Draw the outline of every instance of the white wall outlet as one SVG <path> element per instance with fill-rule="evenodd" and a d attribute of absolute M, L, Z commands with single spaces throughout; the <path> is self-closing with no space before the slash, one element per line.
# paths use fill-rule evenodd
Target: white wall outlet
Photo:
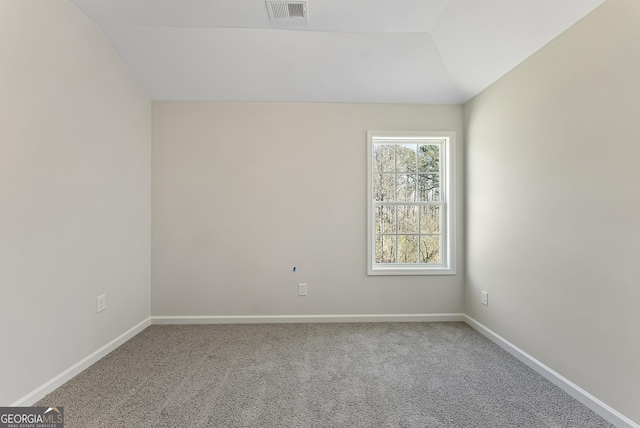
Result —
<path fill-rule="evenodd" d="M 96 299 L 97 307 L 97 311 L 98 313 L 104 311 L 106 308 L 106 294 L 105 294 L 98 296 Z"/>
<path fill-rule="evenodd" d="M 306 296 L 307 294 L 307 284 L 298 284 L 298 292 L 299 296 Z"/>
<path fill-rule="evenodd" d="M 481 303 L 486 306 L 488 306 L 488 292 L 482 290 L 481 297 Z"/>

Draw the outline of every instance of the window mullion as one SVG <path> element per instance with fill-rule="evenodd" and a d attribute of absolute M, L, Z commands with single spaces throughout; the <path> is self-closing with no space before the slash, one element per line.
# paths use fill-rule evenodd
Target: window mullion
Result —
<path fill-rule="evenodd" d="M 421 215 L 422 215 L 420 207 L 418 205 L 418 220 L 417 218 L 418 224 L 418 263 L 421 263 L 421 235 L 422 237 L 421 228 Z"/>
<path fill-rule="evenodd" d="M 442 206 L 447 205 L 443 202 L 439 201 L 374 201 L 373 204 L 374 206 L 387 205 L 391 206 L 394 205 L 400 205 L 421 206 Z"/>
<path fill-rule="evenodd" d="M 398 177 L 397 173 L 398 155 L 397 144 L 394 144 L 394 168 L 393 172 L 394 188 L 394 202 L 397 202 L 397 177 Z M 398 232 L 399 228 L 398 219 L 398 209 L 397 205 L 394 206 L 395 218 L 395 262 L 398 263 Z"/>

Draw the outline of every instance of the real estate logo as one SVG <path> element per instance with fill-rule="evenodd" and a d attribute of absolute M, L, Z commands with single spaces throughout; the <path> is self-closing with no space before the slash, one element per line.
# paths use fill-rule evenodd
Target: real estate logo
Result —
<path fill-rule="evenodd" d="M 0 407 L 0 428 L 64 428 L 64 411 L 63 407 Z"/>

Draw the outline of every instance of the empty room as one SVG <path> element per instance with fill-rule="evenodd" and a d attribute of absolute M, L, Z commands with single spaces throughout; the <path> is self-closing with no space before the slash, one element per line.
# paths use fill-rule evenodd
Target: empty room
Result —
<path fill-rule="evenodd" d="M 287 2 L 255 0 L 0 0 L 0 426 L 102 427 L 640 427 L 640 285 L 636 270 L 640 259 L 640 0 L 312 0 Z"/>

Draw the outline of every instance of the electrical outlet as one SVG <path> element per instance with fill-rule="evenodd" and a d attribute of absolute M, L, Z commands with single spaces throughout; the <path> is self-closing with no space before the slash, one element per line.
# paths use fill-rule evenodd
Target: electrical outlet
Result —
<path fill-rule="evenodd" d="M 104 311 L 106 308 L 106 294 L 104 294 L 99 296 L 98 296 L 96 300 L 97 306 L 97 311 L 98 313 Z"/>
<path fill-rule="evenodd" d="M 482 290 L 481 299 L 481 303 L 486 306 L 488 306 L 488 292 Z"/>
<path fill-rule="evenodd" d="M 299 296 L 306 296 L 307 294 L 307 284 L 299 284 L 298 287 L 298 292 Z"/>

